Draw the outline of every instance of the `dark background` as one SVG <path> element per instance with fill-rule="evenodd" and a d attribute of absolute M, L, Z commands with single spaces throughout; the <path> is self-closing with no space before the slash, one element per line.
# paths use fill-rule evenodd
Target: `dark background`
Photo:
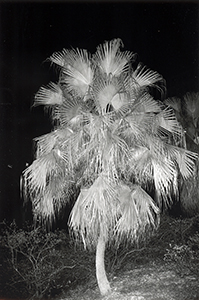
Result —
<path fill-rule="evenodd" d="M 43 114 L 43 108 L 30 109 L 35 94 L 41 85 L 45 85 L 50 81 L 57 81 L 57 75 L 54 69 L 45 61 L 53 52 L 72 47 L 85 48 L 94 53 L 97 46 L 107 40 L 115 38 L 122 38 L 124 45 L 124 50 L 129 50 L 138 53 L 139 60 L 150 68 L 162 74 L 167 83 L 167 96 L 181 96 L 188 92 L 198 92 L 198 53 L 199 49 L 198 44 L 199 6 L 197 1 L 161 2 L 142 1 L 136 2 L 130 1 L 126 2 L 121 0 L 120 2 L 111 1 L 107 2 L 98 1 L 80 2 L 46 2 L 42 1 L 28 2 L 0 1 L 0 149 L 0 221 L 5 218 L 9 220 L 16 219 L 19 224 L 26 218 L 20 197 L 20 175 L 27 163 L 31 163 L 33 158 L 32 151 L 32 138 L 47 133 L 52 129 L 47 115 Z"/>

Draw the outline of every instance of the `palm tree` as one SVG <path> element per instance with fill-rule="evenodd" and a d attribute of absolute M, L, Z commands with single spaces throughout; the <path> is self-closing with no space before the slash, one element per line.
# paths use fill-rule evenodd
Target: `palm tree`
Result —
<path fill-rule="evenodd" d="M 52 132 L 34 139 L 37 145 L 35 160 L 23 173 L 23 187 L 25 196 L 31 199 L 35 219 L 47 222 L 51 222 L 68 201 L 71 189 L 75 185 L 80 191 L 69 218 L 69 226 L 74 238 L 78 241 L 83 241 L 85 248 L 96 247 L 96 275 L 99 288 L 102 295 L 107 294 L 111 289 L 106 275 L 104 263 L 104 256 L 106 245 L 113 242 L 117 248 L 124 239 L 135 242 L 144 234 L 158 225 L 160 208 L 161 203 L 169 203 L 172 194 L 178 192 L 178 177 L 179 171 L 185 179 L 192 174 L 194 167 L 195 154 L 177 146 L 183 135 L 182 129 L 176 119 L 172 109 L 155 100 L 149 92 L 149 87 L 157 87 L 160 91 L 164 91 L 164 81 L 161 75 L 138 64 L 133 68 L 135 55 L 128 51 L 121 51 L 122 41 L 118 38 L 98 46 L 96 54 L 90 55 L 86 50 L 74 49 L 54 53 L 48 60 L 59 68 L 59 78 L 57 83 L 51 83 L 46 87 L 41 87 L 35 97 L 34 106 L 43 105 L 50 109 L 53 126 Z M 147 186 L 154 186 L 157 194 L 157 203 L 147 193 Z"/>
<path fill-rule="evenodd" d="M 184 95 L 182 99 L 176 97 L 168 98 L 163 102 L 173 108 L 175 113 L 178 120 L 181 124 L 183 128 L 185 133 L 184 138 L 184 144 L 187 149 L 195 152 L 199 153 L 199 92 L 189 92 Z M 199 190 L 198 186 L 199 172 L 199 160 L 197 160 L 195 172 L 194 172 L 193 176 L 186 180 L 181 179 L 180 188 L 179 187 L 180 197 L 180 203 L 181 212 L 185 215 L 191 216 L 195 216 L 199 211 Z"/>
<path fill-rule="evenodd" d="M 177 118 L 183 127 L 185 131 L 185 136 L 186 140 L 187 148 L 192 150 L 197 151 L 197 146 L 194 146 L 199 144 L 199 92 L 189 92 L 184 95 L 182 100 L 179 98 L 175 97 L 169 98 L 164 101 L 165 104 L 168 105 L 174 109 Z"/>

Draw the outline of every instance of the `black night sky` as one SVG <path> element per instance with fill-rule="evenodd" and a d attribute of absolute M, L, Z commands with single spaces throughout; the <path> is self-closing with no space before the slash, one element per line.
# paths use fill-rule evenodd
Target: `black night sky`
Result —
<path fill-rule="evenodd" d="M 141 1 L 137 2 L 131 1 L 126 2 L 121 0 L 120 2 L 108 1 L 71 2 L 47 1 L 24 2 L 10 1 L 0 2 L 0 131 L 0 221 L 5 218 L 9 220 L 15 218 L 20 222 L 24 217 L 22 203 L 19 192 L 20 182 L 20 175 L 26 164 L 32 162 L 32 138 L 49 132 L 51 128 L 48 116 L 43 114 L 43 108 L 30 109 L 35 94 L 41 85 L 57 80 L 57 75 L 54 69 L 45 61 L 53 52 L 72 47 L 85 48 L 94 53 L 97 46 L 105 41 L 115 38 L 121 38 L 124 44 L 124 50 L 129 50 L 138 54 L 139 60 L 149 68 L 162 74 L 167 83 L 167 96 L 181 96 L 188 92 L 199 92 L 199 83 L 198 74 L 199 66 L 198 57 L 199 49 L 198 45 L 199 7 L 198 2 L 171 1 L 145 2 Z"/>

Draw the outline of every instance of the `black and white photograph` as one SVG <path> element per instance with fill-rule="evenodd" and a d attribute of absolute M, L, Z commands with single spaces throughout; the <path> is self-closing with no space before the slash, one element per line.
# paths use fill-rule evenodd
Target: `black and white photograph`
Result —
<path fill-rule="evenodd" d="M 61 0 L 32 0 L 28 1 L 0 0 L 0 205 L 0 300 L 199 300 L 199 1 L 101 0 Z"/>

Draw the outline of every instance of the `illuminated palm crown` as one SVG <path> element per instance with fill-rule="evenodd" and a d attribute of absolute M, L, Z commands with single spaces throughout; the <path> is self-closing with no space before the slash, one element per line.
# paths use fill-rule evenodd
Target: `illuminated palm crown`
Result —
<path fill-rule="evenodd" d="M 195 154 L 179 147 L 183 137 L 182 129 L 176 119 L 172 109 L 155 100 L 149 93 L 148 87 L 157 87 L 164 82 L 163 77 L 156 72 L 147 69 L 139 64 L 134 69 L 134 53 L 119 50 L 122 44 L 120 39 L 116 39 L 98 46 L 95 54 L 91 55 L 85 50 L 73 49 L 55 53 L 48 59 L 59 67 L 59 78 L 58 83 L 51 83 L 46 87 L 41 87 L 36 95 L 34 105 L 44 105 L 51 108 L 51 114 L 54 127 L 52 132 L 43 136 L 35 138 L 37 144 L 36 157 L 32 164 L 23 172 L 25 194 L 32 200 L 34 216 L 51 222 L 56 213 L 62 209 L 68 200 L 71 187 L 75 184 L 81 191 L 73 208 L 69 223 L 76 236 L 82 238 L 85 246 L 95 244 L 100 231 L 106 241 L 114 239 L 119 243 L 124 236 L 133 240 L 145 230 L 146 226 L 155 224 L 154 217 L 159 211 L 157 205 L 144 189 L 148 185 L 154 186 L 159 199 L 165 203 L 170 195 L 178 190 L 177 180 L 179 171 L 185 179 L 193 173 Z"/>

